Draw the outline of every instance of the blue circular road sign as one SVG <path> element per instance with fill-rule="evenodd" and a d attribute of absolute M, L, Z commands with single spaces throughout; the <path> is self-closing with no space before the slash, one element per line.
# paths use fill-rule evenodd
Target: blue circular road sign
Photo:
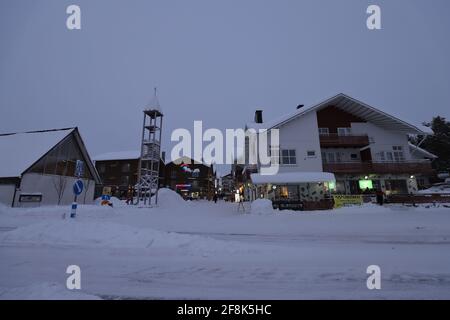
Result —
<path fill-rule="evenodd" d="M 78 180 L 74 183 L 73 188 L 73 190 L 74 194 L 78 196 L 79 195 L 82 193 L 84 185 L 83 186 L 83 182 L 82 180 Z"/>

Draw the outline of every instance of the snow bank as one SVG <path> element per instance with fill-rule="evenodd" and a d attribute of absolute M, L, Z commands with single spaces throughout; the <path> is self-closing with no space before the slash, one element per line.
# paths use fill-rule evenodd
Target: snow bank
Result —
<path fill-rule="evenodd" d="M 168 188 L 160 188 L 158 192 L 158 206 L 164 208 L 172 208 L 176 207 L 179 208 L 187 205 L 188 203 L 176 192 Z"/>
<path fill-rule="evenodd" d="M 0 234 L 0 243 L 7 243 L 11 244 L 22 243 L 38 245 L 58 245 L 81 246 L 94 246 L 120 248 L 147 248 L 182 249 L 183 251 L 207 253 L 216 252 L 228 252 L 233 253 L 247 250 L 236 243 L 227 241 L 216 240 L 205 237 L 160 231 L 147 228 L 137 228 L 121 224 L 107 222 L 81 221 L 70 219 L 63 220 L 43 222 L 21 227 L 11 231 Z"/>
<path fill-rule="evenodd" d="M 113 207 L 121 207 L 126 206 L 126 202 L 119 199 L 116 197 L 111 197 L 109 201 L 113 204 Z M 102 200 L 101 197 L 99 197 L 95 199 L 94 202 L 96 205 L 101 205 Z"/>
<path fill-rule="evenodd" d="M 2 203 L 0 203 L 0 214 L 4 214 L 8 211 L 9 207 L 8 207 Z"/>
<path fill-rule="evenodd" d="M 275 211 L 272 206 L 272 201 L 268 199 L 255 199 L 251 204 L 251 213 L 254 214 L 266 215 L 275 213 Z"/>
<path fill-rule="evenodd" d="M 78 290 L 70 290 L 59 284 L 53 283 L 41 283 L 23 287 L 19 287 L 7 290 L 1 291 L 0 294 L 0 299 L 5 300 L 14 300 L 18 299 L 23 300 L 102 300 L 97 296 L 83 293 Z"/>

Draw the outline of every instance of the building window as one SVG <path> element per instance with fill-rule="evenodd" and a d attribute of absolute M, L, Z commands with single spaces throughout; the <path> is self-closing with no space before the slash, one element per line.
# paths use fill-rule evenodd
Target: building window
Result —
<path fill-rule="evenodd" d="M 329 128 L 319 128 L 319 135 L 329 135 Z"/>
<path fill-rule="evenodd" d="M 121 179 L 121 185 L 125 185 L 128 186 L 129 184 L 129 176 L 122 176 Z"/>
<path fill-rule="evenodd" d="M 351 160 L 358 160 L 358 155 L 354 153 L 353 152 L 350 156 Z"/>
<path fill-rule="evenodd" d="M 307 151 L 307 157 L 315 157 L 316 155 L 314 150 L 311 150 Z"/>
<path fill-rule="evenodd" d="M 106 168 L 105 164 L 101 164 L 100 166 L 99 164 L 99 172 L 101 173 L 105 173 L 106 172 Z"/>
<path fill-rule="evenodd" d="M 337 128 L 337 132 L 339 136 L 344 136 L 351 135 L 351 128 L 345 127 L 339 127 L 341 128 Z"/>
<path fill-rule="evenodd" d="M 280 152 L 279 148 L 274 146 L 270 146 L 269 149 L 271 160 L 271 164 L 275 164 L 276 165 L 280 164 Z"/>
<path fill-rule="evenodd" d="M 342 160 L 343 154 L 339 152 L 323 152 L 322 155 L 322 161 L 325 163 L 337 163 L 342 162 Z"/>
<path fill-rule="evenodd" d="M 390 162 L 394 161 L 393 153 L 391 152 L 386 152 L 386 160 Z"/>
<path fill-rule="evenodd" d="M 131 163 L 125 163 L 123 164 L 122 165 L 122 171 L 123 173 L 127 173 L 130 172 L 131 165 L 129 164 Z"/>
<path fill-rule="evenodd" d="M 84 158 L 74 139 L 71 137 L 66 139 L 49 152 L 46 156 L 40 159 L 30 170 L 30 172 L 44 174 L 68 176 L 73 176 L 75 172 L 75 165 L 77 160 L 83 160 Z M 90 171 L 85 161 L 85 167 L 83 177 L 91 179 Z"/>
<path fill-rule="evenodd" d="M 327 153 L 327 162 L 332 163 L 336 162 L 335 161 L 335 154 L 333 153 Z"/>
<path fill-rule="evenodd" d="M 395 162 L 400 162 L 405 160 L 404 154 L 403 151 L 383 151 L 379 153 L 379 159 L 380 161 Z"/>
<path fill-rule="evenodd" d="M 393 156 L 393 160 L 399 162 L 399 161 L 403 161 L 405 160 L 402 146 L 393 146 L 393 151 L 394 149 Z"/>
<path fill-rule="evenodd" d="M 295 165 L 296 163 L 296 153 L 295 149 L 284 149 L 286 150 L 281 150 L 281 163 L 284 165 Z"/>
<path fill-rule="evenodd" d="M 200 170 L 197 168 L 193 170 L 192 173 L 192 177 L 194 178 L 198 178 L 200 175 Z"/>

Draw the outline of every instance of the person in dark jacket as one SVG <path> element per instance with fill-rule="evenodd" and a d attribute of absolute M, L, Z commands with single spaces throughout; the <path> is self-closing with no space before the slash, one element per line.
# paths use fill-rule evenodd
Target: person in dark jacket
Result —
<path fill-rule="evenodd" d="M 384 202 L 384 194 L 382 190 L 380 189 L 378 189 L 376 193 L 376 197 L 377 203 L 378 205 L 382 206 Z"/>
<path fill-rule="evenodd" d="M 128 188 L 126 199 L 126 204 L 129 205 L 133 204 L 133 196 L 134 192 L 132 187 L 130 185 Z"/>

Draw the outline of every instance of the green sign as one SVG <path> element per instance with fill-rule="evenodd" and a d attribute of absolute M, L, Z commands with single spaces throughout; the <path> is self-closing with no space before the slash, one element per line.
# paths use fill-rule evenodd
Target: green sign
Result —
<path fill-rule="evenodd" d="M 372 180 L 359 180 L 359 187 L 361 190 L 372 189 L 373 189 L 373 184 Z"/>

